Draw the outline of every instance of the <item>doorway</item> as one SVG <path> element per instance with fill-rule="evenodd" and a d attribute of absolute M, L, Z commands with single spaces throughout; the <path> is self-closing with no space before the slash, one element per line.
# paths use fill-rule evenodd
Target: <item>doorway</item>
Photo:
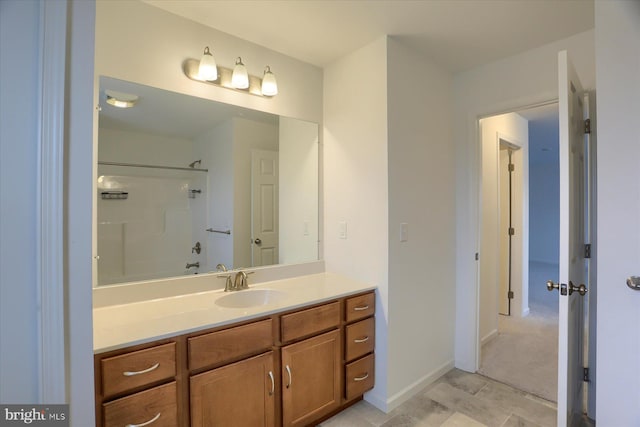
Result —
<path fill-rule="evenodd" d="M 545 287 L 546 279 L 558 276 L 558 166 L 558 103 L 550 103 L 541 106 L 481 119 L 482 157 L 480 259 L 480 320 L 481 344 L 479 373 L 552 401 L 557 399 L 557 338 L 558 313 L 557 296 L 547 291 Z"/>

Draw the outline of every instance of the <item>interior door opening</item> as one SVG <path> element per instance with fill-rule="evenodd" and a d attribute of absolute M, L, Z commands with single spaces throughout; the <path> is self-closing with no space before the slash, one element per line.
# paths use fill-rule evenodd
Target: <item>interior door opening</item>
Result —
<path fill-rule="evenodd" d="M 480 123 L 482 139 L 482 197 L 480 285 L 480 324 L 481 332 L 480 373 L 554 402 L 557 394 L 557 330 L 558 314 L 557 297 L 546 290 L 545 284 L 548 277 L 558 277 L 557 251 L 558 241 L 558 109 L 556 101 L 544 105 L 482 119 Z"/>

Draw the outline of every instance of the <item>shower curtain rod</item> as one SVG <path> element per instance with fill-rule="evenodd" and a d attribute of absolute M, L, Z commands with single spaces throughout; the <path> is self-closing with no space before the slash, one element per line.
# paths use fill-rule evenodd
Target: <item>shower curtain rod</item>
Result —
<path fill-rule="evenodd" d="M 159 169 L 178 170 L 185 171 L 189 171 L 208 172 L 208 169 L 201 168 L 179 167 L 168 166 L 154 165 L 141 164 L 129 163 L 111 162 L 103 161 L 98 161 L 98 165 L 116 166 L 133 167 L 137 167 Z"/>

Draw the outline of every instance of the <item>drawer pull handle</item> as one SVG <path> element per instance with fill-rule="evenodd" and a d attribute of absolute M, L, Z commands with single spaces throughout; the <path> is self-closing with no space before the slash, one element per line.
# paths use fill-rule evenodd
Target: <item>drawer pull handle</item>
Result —
<path fill-rule="evenodd" d="M 368 341 L 369 340 L 369 336 L 365 336 L 364 338 L 358 339 L 354 339 L 354 343 L 363 343 Z"/>
<path fill-rule="evenodd" d="M 127 371 L 123 372 L 123 375 L 128 377 L 130 376 L 134 376 L 147 373 L 152 371 L 158 368 L 160 364 L 159 362 L 154 365 L 146 369 L 139 371 Z"/>
<path fill-rule="evenodd" d="M 369 309 L 369 305 L 363 305 L 365 306 L 360 306 L 354 307 L 354 311 L 363 311 Z"/>
<path fill-rule="evenodd" d="M 127 424 L 126 427 L 141 427 L 149 425 L 159 419 L 161 415 L 161 413 L 158 413 L 155 417 L 148 421 L 140 424 Z"/>
<path fill-rule="evenodd" d="M 285 368 L 287 372 L 288 376 L 288 382 L 286 385 L 287 390 L 292 384 L 292 378 L 291 371 L 289 365 L 286 365 Z"/>
<path fill-rule="evenodd" d="M 359 377 L 355 377 L 353 380 L 357 382 L 359 381 L 363 381 L 367 379 L 369 376 L 369 374 L 367 373 L 363 376 Z"/>
<path fill-rule="evenodd" d="M 268 375 L 269 376 L 271 383 L 271 389 L 269 393 L 270 396 L 274 394 L 275 389 L 275 385 L 274 376 L 271 370 L 270 372 L 269 370 Z"/>

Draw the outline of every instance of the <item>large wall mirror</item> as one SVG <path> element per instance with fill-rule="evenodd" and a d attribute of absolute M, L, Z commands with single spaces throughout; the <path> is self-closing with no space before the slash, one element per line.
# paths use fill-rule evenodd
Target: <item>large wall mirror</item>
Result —
<path fill-rule="evenodd" d="M 229 269 L 305 262 L 318 260 L 318 128 L 317 124 L 225 104 L 102 76 L 100 80 L 100 105 L 98 139 L 97 192 L 97 217 L 98 285 L 104 285 L 211 272 L 220 264 Z M 113 98 L 135 95 L 137 99 L 132 108 L 120 108 L 107 103 L 107 93 Z"/>

